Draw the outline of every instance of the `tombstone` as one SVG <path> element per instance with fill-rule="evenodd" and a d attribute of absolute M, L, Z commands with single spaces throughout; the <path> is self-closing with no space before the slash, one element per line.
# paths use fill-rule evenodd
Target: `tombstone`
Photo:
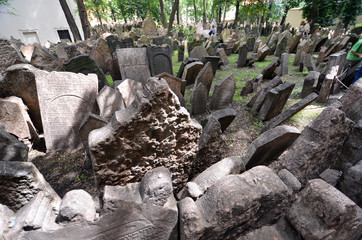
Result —
<path fill-rule="evenodd" d="M 81 55 L 81 54 L 78 50 L 76 45 L 74 44 L 69 44 L 71 45 L 66 44 L 64 47 L 64 50 L 67 56 L 67 59 L 64 60 L 68 60 L 75 57 L 79 55 Z"/>
<path fill-rule="evenodd" d="M 329 184 L 335 187 L 337 186 L 337 184 L 340 180 L 342 176 L 342 172 L 334 169 L 329 169 L 331 168 L 327 169 L 322 173 L 320 174 L 319 178 L 322 179 Z"/>
<path fill-rule="evenodd" d="M 126 38 L 120 41 L 120 45 L 119 43 L 120 48 L 134 48 L 134 41 L 133 39 L 129 37 L 130 38 Z"/>
<path fill-rule="evenodd" d="M 207 90 L 207 97 L 209 96 L 209 92 L 211 88 L 212 83 L 214 76 L 214 75 L 211 63 L 209 62 L 207 62 L 200 71 L 197 76 L 195 80 L 195 84 L 194 87 L 198 86 L 199 83 L 203 83 Z"/>
<path fill-rule="evenodd" d="M 145 84 L 147 80 L 151 75 L 149 68 L 149 62 L 147 56 L 147 52 L 146 48 L 126 48 L 122 49 L 117 49 L 116 53 L 118 61 L 120 72 L 123 80 L 127 79 L 131 79 Z"/>
<path fill-rule="evenodd" d="M 309 72 L 312 71 L 316 71 L 316 66 L 314 62 L 313 58 L 311 54 L 306 54 L 304 57 L 304 64 L 307 68 Z"/>
<path fill-rule="evenodd" d="M 358 161 L 353 167 L 349 168 L 344 174 L 343 178 L 339 186 L 341 191 L 358 205 L 361 206 L 362 204 L 362 198 L 361 194 L 362 190 L 362 185 L 361 181 L 358 181 L 361 179 L 362 165 L 362 160 Z"/>
<path fill-rule="evenodd" d="M 207 116 L 201 123 L 203 127 L 206 126 L 206 125 L 212 115 L 217 120 L 218 120 L 221 126 L 220 127 L 223 133 L 232 122 L 235 119 L 236 115 L 236 111 L 232 108 L 225 108 L 213 112 L 212 114 Z"/>
<path fill-rule="evenodd" d="M 213 185 L 219 180 L 229 175 L 239 174 L 245 171 L 245 167 L 243 162 L 241 158 L 236 156 L 232 156 L 223 159 L 216 163 L 215 163 L 202 172 L 196 177 L 192 181 L 188 182 L 184 188 L 182 189 L 178 195 L 178 199 L 182 199 L 186 197 L 198 198 L 205 194 L 207 189 Z"/>
<path fill-rule="evenodd" d="M 320 49 L 316 64 L 318 67 L 322 61 L 324 57 L 324 55 L 327 49 L 326 47 L 321 47 L 321 49 Z"/>
<path fill-rule="evenodd" d="M 1 189 L 0 203 L 8 206 L 11 210 L 16 211 L 25 205 L 40 191 L 45 191 L 51 200 L 52 198 L 51 204 L 54 209 L 58 209 L 60 204 L 61 200 L 57 194 L 52 188 L 45 180 L 43 176 L 34 165 L 34 164 L 30 162 L 8 161 L 0 161 L 0 191 Z M 26 192 L 28 194 L 23 194 Z"/>
<path fill-rule="evenodd" d="M 263 76 L 264 75 L 260 74 L 258 75 L 252 79 L 253 88 L 253 92 L 257 92 L 259 88 L 260 87 L 263 80 Z"/>
<path fill-rule="evenodd" d="M 239 54 L 237 63 L 237 67 L 240 68 L 245 66 L 246 65 L 248 49 L 246 44 L 242 44 L 239 48 Z"/>
<path fill-rule="evenodd" d="M 189 57 L 192 58 L 196 58 L 200 60 L 204 57 L 209 55 L 206 50 L 203 46 L 195 46 L 193 50 L 190 52 Z"/>
<path fill-rule="evenodd" d="M 317 102 L 320 103 L 324 103 L 326 102 L 328 98 L 334 81 L 335 75 L 336 74 L 327 74 L 323 82 L 319 93 L 319 97 L 317 98 Z"/>
<path fill-rule="evenodd" d="M 86 75 L 90 73 L 94 73 L 97 75 L 98 79 L 98 90 L 102 89 L 104 86 L 109 85 L 107 80 L 103 72 L 99 67 L 95 61 L 90 56 L 86 55 L 81 55 L 75 57 L 64 63 L 64 69 L 67 71 L 77 73 L 82 73 Z"/>
<path fill-rule="evenodd" d="M 136 182 L 140 180 L 146 172 L 161 165 L 171 169 L 173 182 L 176 191 L 187 181 L 189 170 L 197 152 L 201 126 L 192 121 L 187 111 L 179 105 L 176 95 L 172 94 L 170 88 L 165 80 L 156 78 L 150 78 L 145 86 L 144 92 L 138 91 L 135 93 L 136 97 L 135 101 L 124 110 L 117 111 L 109 124 L 102 128 L 94 130 L 89 134 L 89 146 L 92 157 L 92 162 L 99 186 L 110 185 L 124 185 L 131 182 Z M 181 142 L 178 137 L 187 131 L 189 134 Z M 146 168 L 142 167 L 145 163 L 148 167 Z M 121 155 L 122 161 L 117 160 Z M 115 164 L 106 164 L 111 161 Z M 107 142 L 103 141 L 108 138 Z"/>
<path fill-rule="evenodd" d="M 29 62 L 31 61 L 32 56 L 34 49 L 34 45 L 30 44 L 26 45 L 28 46 L 23 45 L 21 46 L 20 51 L 26 60 Z"/>
<path fill-rule="evenodd" d="M 37 141 L 39 138 L 38 134 L 27 112 L 27 108 L 24 104 L 21 98 L 16 97 L 12 96 L 2 99 L 0 97 L 0 122 L 4 127 L 5 131 L 14 135 L 21 141 L 25 141 L 30 140 Z"/>
<path fill-rule="evenodd" d="M 0 59 L 0 74 L 4 73 L 6 69 L 12 65 L 16 64 L 25 63 L 25 59 L 24 58 L 18 50 L 12 46 L 12 44 L 9 40 L 2 38 L 0 38 L 0 50 L 1 54 Z"/>
<path fill-rule="evenodd" d="M 1 148 L 0 157 L 1 161 L 27 161 L 28 157 L 28 153 L 29 149 L 28 148 L 24 143 L 20 142 L 17 138 L 6 131 L 0 123 L 0 150 Z"/>
<path fill-rule="evenodd" d="M 348 92 L 343 95 L 340 99 L 340 100 L 342 104 L 341 110 L 345 112 L 347 116 L 347 117 L 356 122 L 362 119 L 362 113 L 361 108 L 362 104 L 362 78 L 361 78 L 355 82 L 349 89 Z"/>
<path fill-rule="evenodd" d="M 255 36 L 251 36 L 253 35 L 249 36 L 247 39 L 247 43 L 246 43 L 248 51 L 252 51 L 254 50 L 255 42 L 256 41 Z"/>
<path fill-rule="evenodd" d="M 271 50 L 267 45 L 264 45 L 264 46 L 260 48 L 258 53 L 257 56 L 257 61 L 260 62 L 264 60 L 269 54 Z"/>
<path fill-rule="evenodd" d="M 125 108 L 124 100 L 123 99 L 122 94 L 118 91 L 108 86 L 104 86 L 100 92 L 98 94 L 96 100 L 99 107 L 100 113 L 101 116 L 105 118 L 109 121 L 112 117 L 115 111 L 121 110 Z"/>
<path fill-rule="evenodd" d="M 253 114 L 257 114 L 262 106 L 263 103 L 269 91 L 275 87 L 276 87 L 281 84 L 282 84 L 281 78 L 277 76 L 272 80 L 264 87 L 259 91 L 254 96 L 247 105 L 250 107 L 251 107 L 251 111 Z"/>
<path fill-rule="evenodd" d="M 206 56 L 201 59 L 201 62 L 204 63 L 205 66 L 207 62 L 210 62 L 213 70 L 214 75 L 215 77 L 216 71 L 217 71 L 220 60 L 220 57 L 218 56 Z"/>
<path fill-rule="evenodd" d="M 224 49 L 222 48 L 217 48 L 216 55 L 219 56 L 222 63 L 222 64 L 226 66 L 226 65 L 230 64 L 230 62 L 227 57 Z"/>
<path fill-rule="evenodd" d="M 295 85 L 294 83 L 286 82 L 282 84 L 281 84 L 274 88 L 269 91 L 263 104 L 260 110 L 258 115 L 258 119 L 265 121 L 271 119 L 281 113 L 293 89 Z"/>
<path fill-rule="evenodd" d="M 94 107 L 98 87 L 97 82 L 97 78 L 95 74 L 90 74 L 86 76 L 82 74 L 76 74 L 68 72 L 49 72 L 38 70 L 34 72 L 40 110 L 47 150 L 52 151 L 67 149 L 75 149 L 81 147 L 81 141 L 78 132 L 81 122 L 88 112 L 91 112 Z"/>
<path fill-rule="evenodd" d="M 197 87 L 194 88 L 192 93 L 191 112 L 192 115 L 196 115 L 204 113 L 207 111 L 208 89 L 207 91 L 207 89 L 202 82 L 197 82 L 195 85 L 197 84 Z"/>
<path fill-rule="evenodd" d="M 208 188 L 205 194 L 201 197 L 195 200 L 189 197 L 183 199 L 178 203 L 180 218 L 180 231 L 181 239 L 237 239 L 247 228 L 249 230 L 258 228 L 264 225 L 270 224 L 280 217 L 289 203 L 290 194 L 288 188 L 276 174 L 269 168 L 263 166 L 259 166 L 241 174 L 225 176 Z M 267 212 L 269 214 L 263 215 Z"/>
<path fill-rule="evenodd" d="M 232 74 L 230 74 L 224 78 L 219 82 L 215 85 L 212 98 L 210 104 L 210 108 L 213 109 L 221 109 L 226 107 L 232 103 L 232 101 L 236 88 L 235 80 Z"/>
<path fill-rule="evenodd" d="M 246 82 L 240 94 L 240 96 L 246 96 L 251 93 L 253 92 L 253 82 L 254 81 L 250 80 Z"/>
<path fill-rule="evenodd" d="M 155 76 L 161 73 L 166 72 L 172 75 L 173 75 L 172 63 L 171 50 L 169 46 L 165 47 L 147 47 L 147 51 L 148 59 L 150 65 L 151 73 L 152 76 Z"/>
<path fill-rule="evenodd" d="M 310 48 L 309 53 L 312 54 L 315 52 L 316 46 L 317 46 L 320 35 L 319 31 L 312 40 L 312 42 Z"/>
<path fill-rule="evenodd" d="M 259 49 L 262 47 L 263 43 L 261 39 L 259 38 L 258 38 L 255 43 L 255 45 L 253 51 L 254 53 L 258 53 Z"/>
<path fill-rule="evenodd" d="M 289 54 L 287 53 L 283 53 L 282 52 L 280 61 L 281 63 L 280 62 L 281 70 L 281 76 L 287 75 L 288 73 L 289 56 Z"/>
<path fill-rule="evenodd" d="M 221 35 L 223 42 L 226 42 L 229 37 L 230 39 L 231 34 L 231 30 L 226 28 L 227 29 L 222 30 Z"/>
<path fill-rule="evenodd" d="M 209 56 L 215 56 L 216 54 L 216 49 L 213 45 L 212 47 L 212 44 L 209 44 L 206 48 L 206 50 Z"/>
<path fill-rule="evenodd" d="M 289 31 L 287 31 L 283 33 L 281 37 L 277 43 L 275 52 L 274 54 L 275 56 L 280 58 L 282 53 L 286 53 L 287 52 L 288 36 L 288 32 L 290 35 Z"/>
<path fill-rule="evenodd" d="M 267 131 L 263 133 L 252 142 L 246 153 L 243 157 L 243 161 L 246 166 L 246 169 L 250 169 L 258 165 L 268 165 L 279 157 L 299 136 L 301 133 L 296 127 L 283 125 L 285 126 L 278 126 Z"/>
<path fill-rule="evenodd" d="M 146 44 L 150 44 L 151 42 L 151 40 L 144 35 L 143 35 L 138 39 L 137 44 L 139 45 Z"/>
<path fill-rule="evenodd" d="M 48 71 L 61 71 L 63 66 L 62 67 L 62 62 L 57 58 L 51 54 L 44 48 L 38 44 L 34 44 L 34 50 L 32 56 L 31 62 L 30 63 L 37 68 Z"/>
<path fill-rule="evenodd" d="M 328 107 L 323 110 L 321 114 L 306 127 L 304 129 L 301 135 L 284 154 L 281 155 L 276 163 L 276 168 L 280 169 L 285 168 L 295 175 L 302 184 L 306 184 L 307 180 L 318 177 L 319 175 L 333 164 L 333 159 L 340 154 L 344 142 L 347 138 L 351 129 L 352 123 L 341 110 L 332 107 Z"/>
<path fill-rule="evenodd" d="M 129 79 L 125 79 L 127 80 L 122 81 L 122 83 L 118 85 L 116 89 L 121 93 L 123 98 L 124 102 L 126 108 L 131 105 L 134 100 L 136 99 L 136 95 L 137 91 L 143 91 L 143 84 L 137 81 Z"/>
<path fill-rule="evenodd" d="M 119 38 L 117 35 L 110 35 L 105 38 L 105 39 L 107 42 L 110 49 L 112 53 L 112 54 L 116 52 L 117 49 L 122 48 L 120 39 Z"/>
<path fill-rule="evenodd" d="M 100 37 L 97 41 L 93 50 L 91 53 L 91 55 L 95 61 L 105 74 L 106 73 L 110 71 L 110 67 L 106 63 L 110 60 L 112 60 L 112 54 L 111 50 L 108 45 L 107 41 L 101 38 Z"/>
<path fill-rule="evenodd" d="M 184 61 L 184 51 L 185 49 L 183 45 L 181 45 L 178 51 L 178 62 L 183 61 Z"/>
<path fill-rule="evenodd" d="M 302 37 L 303 33 L 299 32 L 294 36 L 294 39 L 293 39 L 288 52 L 291 53 L 295 53 L 298 45 L 299 45 L 300 41 L 300 40 Z"/>
<path fill-rule="evenodd" d="M 182 76 L 182 79 L 186 80 L 186 86 L 188 86 L 194 84 L 197 76 L 203 67 L 205 65 L 201 62 L 197 61 L 198 62 L 193 62 L 186 65 L 184 68 Z"/>
<path fill-rule="evenodd" d="M 310 44 L 307 40 L 302 40 L 299 45 L 298 44 L 297 51 L 295 57 L 294 63 L 293 64 L 294 66 L 298 66 L 300 62 L 302 62 L 303 59 L 301 58 L 302 54 L 302 53 L 306 53 L 309 48 Z"/>
<path fill-rule="evenodd" d="M 79 53 L 80 51 L 80 54 L 84 54 L 89 55 L 92 51 L 93 48 L 89 45 L 93 45 L 88 42 L 88 43 L 85 41 L 81 42 L 77 42 L 76 44 L 76 47 Z"/>
<path fill-rule="evenodd" d="M 294 228 L 301 236 L 304 239 L 308 238 L 309 239 L 359 239 L 362 233 L 361 214 L 361 208 L 354 202 L 338 190 L 321 179 L 314 179 L 309 181 L 306 187 L 300 192 L 299 197 L 293 204 L 288 212 L 287 216 L 288 220 Z M 309 220 L 309 224 L 305 224 L 307 219 Z"/>
<path fill-rule="evenodd" d="M 167 73 L 162 73 L 158 75 L 157 76 L 157 77 L 162 78 L 167 82 L 170 88 L 179 98 L 180 102 L 185 100 L 184 99 L 183 96 L 185 92 L 186 82 L 186 81 L 176 77 Z"/>
<path fill-rule="evenodd" d="M 279 57 L 274 57 L 274 58 L 270 64 L 262 71 L 263 77 L 263 79 L 271 79 L 272 77 L 272 75 L 277 67 L 279 66 L 280 60 L 279 62 Z"/>
<path fill-rule="evenodd" d="M 299 72 L 303 72 L 304 70 L 304 60 L 306 55 L 305 52 L 301 52 L 299 66 L 299 70 L 298 68 Z"/>
<path fill-rule="evenodd" d="M 142 27 L 143 34 L 148 37 L 151 36 L 156 36 L 157 34 L 157 29 L 156 24 L 153 20 L 149 13 L 148 13 L 146 18 L 143 22 Z"/>
<path fill-rule="evenodd" d="M 177 74 L 178 79 L 179 78 L 183 78 L 182 77 L 184 71 L 184 67 L 188 64 L 190 63 L 199 61 L 199 59 L 195 58 L 186 58 L 181 64 L 181 65 Z"/>
<path fill-rule="evenodd" d="M 347 54 L 346 52 L 337 52 L 339 53 L 335 53 L 329 56 L 328 61 L 328 63 L 326 73 L 328 74 L 332 72 L 334 67 L 338 66 L 337 76 L 338 74 L 339 76 L 344 68 L 345 63 Z M 338 87 L 340 86 L 338 83 Z"/>
<path fill-rule="evenodd" d="M 319 95 L 315 93 L 312 93 L 307 96 L 284 111 L 265 124 L 261 131 L 262 132 L 264 132 L 277 126 L 285 122 L 291 118 L 293 116 L 303 109 L 316 99 Z"/>

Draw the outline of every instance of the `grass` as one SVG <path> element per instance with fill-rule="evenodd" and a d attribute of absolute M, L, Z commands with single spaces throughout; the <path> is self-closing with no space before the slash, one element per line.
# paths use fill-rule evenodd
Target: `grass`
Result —
<path fill-rule="evenodd" d="M 109 85 L 112 86 L 114 85 L 113 79 L 112 79 L 111 75 L 106 75 L 106 78 Z"/>

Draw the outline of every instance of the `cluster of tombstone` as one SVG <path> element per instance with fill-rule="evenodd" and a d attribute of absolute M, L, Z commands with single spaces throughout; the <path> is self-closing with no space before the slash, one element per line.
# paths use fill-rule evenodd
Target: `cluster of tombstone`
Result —
<path fill-rule="evenodd" d="M 75 44 L 61 43 L 46 49 L 38 45 L 24 46 L 19 42 L 0 39 L 0 175 L 0 235 L 7 239 L 262 239 L 273 237 L 279 239 L 359 239 L 362 233 L 361 189 L 362 153 L 361 142 L 362 118 L 360 108 L 362 104 L 362 79 L 356 82 L 341 99 L 326 109 L 301 132 L 294 127 L 280 124 L 321 95 L 316 94 L 318 83 L 323 90 L 332 71 L 337 77 L 335 66 L 340 66 L 339 45 L 325 52 L 318 65 L 329 59 L 326 74 L 321 73 L 315 78 L 315 71 L 310 70 L 303 87 L 304 99 L 287 110 L 281 111 L 295 85 L 281 80 L 287 54 L 289 33 L 274 33 L 265 45 L 250 34 L 244 39 L 226 29 L 221 33 L 222 43 L 212 36 L 203 46 L 192 47 L 189 57 L 183 61 L 177 76 L 173 76 L 171 57 L 172 47 L 165 36 L 157 36 L 157 27 L 148 17 L 143 24 L 143 38 L 129 32 L 127 38 L 111 35 L 93 42 L 82 42 Z M 256 92 L 250 104 L 252 110 L 261 120 L 268 121 L 258 138 L 254 140 L 244 157 L 232 156 L 222 159 L 220 151 L 222 145 L 221 134 L 235 118 L 236 112 L 230 106 L 236 88 L 233 76 L 227 76 L 216 84 L 210 99 L 209 93 L 217 68 L 228 63 L 226 56 L 239 51 L 238 67 L 247 66 L 273 53 L 276 57 L 263 73 L 247 84 L 250 89 L 245 94 Z M 43 133 L 47 151 L 83 148 L 92 166 L 101 195 L 98 203 L 84 190 L 71 190 L 61 199 L 32 162 L 28 161 L 29 146 L 41 145 L 42 136 L 38 133 Z M 192 84 L 191 114 L 205 113 L 209 109 L 216 110 L 199 124 L 185 108 L 184 90 Z M 299 59 L 308 59 L 303 41 L 294 43 Z M 109 72 L 115 81 L 113 88 L 108 85 L 104 72 Z M 254 59 L 246 59 L 246 52 L 256 52 Z M 347 40 L 334 40 L 333 46 Z M 311 42 L 322 45 L 312 37 Z M 265 87 L 261 81 L 269 81 Z"/>

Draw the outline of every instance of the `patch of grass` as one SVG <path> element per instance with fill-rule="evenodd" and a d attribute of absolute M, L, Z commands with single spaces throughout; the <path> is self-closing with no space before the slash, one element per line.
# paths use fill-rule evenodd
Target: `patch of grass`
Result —
<path fill-rule="evenodd" d="M 113 87 L 114 83 L 112 78 L 111 75 L 106 75 L 106 78 L 109 85 Z"/>
<path fill-rule="evenodd" d="M 238 59 L 238 54 L 231 54 L 231 55 L 227 57 L 230 62 L 230 64 L 236 63 Z"/>
<path fill-rule="evenodd" d="M 270 61 L 265 61 L 261 62 L 255 62 L 254 64 L 256 67 L 264 69 L 265 68 L 272 62 Z"/>

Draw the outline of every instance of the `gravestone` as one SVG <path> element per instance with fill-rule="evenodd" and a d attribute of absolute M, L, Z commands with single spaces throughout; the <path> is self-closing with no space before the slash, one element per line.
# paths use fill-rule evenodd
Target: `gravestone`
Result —
<path fill-rule="evenodd" d="M 220 59 L 220 57 L 218 56 L 206 56 L 201 59 L 201 62 L 205 64 L 208 62 L 210 62 L 213 70 L 214 75 L 215 75 L 219 65 Z"/>
<path fill-rule="evenodd" d="M 253 82 L 254 81 L 250 80 L 246 82 L 241 92 L 240 91 L 240 96 L 246 96 L 251 93 L 253 92 Z"/>
<path fill-rule="evenodd" d="M 122 48 L 134 48 L 134 40 L 131 38 L 129 37 L 121 40 L 119 45 L 121 49 Z"/>
<path fill-rule="evenodd" d="M 180 102 L 185 100 L 184 99 L 183 96 L 185 92 L 186 82 L 186 80 L 183 80 L 167 73 L 162 73 L 158 75 L 157 76 L 157 77 L 162 78 L 167 82 L 170 88 L 179 98 Z"/>
<path fill-rule="evenodd" d="M 320 103 L 325 103 L 327 100 L 330 94 L 331 89 L 334 81 L 335 75 L 336 74 L 327 74 L 323 82 L 319 93 L 319 97 L 317 98 L 317 102 Z"/>
<path fill-rule="evenodd" d="M 41 116 L 44 130 L 44 134 L 47 150 L 52 151 L 67 149 L 75 149 L 81 147 L 81 140 L 78 134 L 78 130 L 83 119 L 94 107 L 96 100 L 96 95 L 98 91 L 97 78 L 95 74 L 84 75 L 67 72 L 48 72 L 40 70 L 34 72 Z"/>
<path fill-rule="evenodd" d="M 190 63 L 199 61 L 199 59 L 195 58 L 186 58 L 181 64 L 181 65 L 177 74 L 178 79 L 179 78 L 183 78 L 182 77 L 184 70 L 185 66 Z"/>
<path fill-rule="evenodd" d="M 236 115 L 236 111 L 232 108 L 225 108 L 213 112 L 210 116 L 209 114 L 205 119 L 203 119 L 201 123 L 203 127 L 206 126 L 206 125 L 212 115 L 216 120 L 218 120 L 221 126 L 220 127 L 223 133 L 232 122 L 235 119 Z"/>
<path fill-rule="evenodd" d="M 112 53 L 112 54 L 116 52 L 116 50 L 122 48 L 120 39 L 119 38 L 117 35 L 110 35 L 105 38 L 105 39 L 107 42 L 110 49 Z"/>
<path fill-rule="evenodd" d="M 189 57 L 192 58 L 196 58 L 200 60 L 204 57 L 209 55 L 206 50 L 203 46 L 195 46 L 191 52 L 190 51 Z"/>
<path fill-rule="evenodd" d="M 260 110 L 258 115 L 258 119 L 263 120 L 263 121 L 271 119 L 281 113 L 293 89 L 295 85 L 294 83 L 286 82 L 282 84 L 281 84 L 274 88 L 269 91 L 263 104 Z"/>
<path fill-rule="evenodd" d="M 245 43 L 243 44 L 239 47 L 239 54 L 237 63 L 237 67 L 240 68 L 245 66 L 246 65 L 248 49 L 246 44 Z"/>
<path fill-rule="evenodd" d="M 4 126 L 0 124 L 0 157 L 1 161 L 17 161 L 21 162 L 22 161 L 26 162 L 28 159 L 28 154 L 29 150 L 27 146 L 23 143 L 19 141 L 16 137 L 6 131 L 5 132 Z"/>
<path fill-rule="evenodd" d="M 280 60 L 279 62 L 279 57 L 274 57 L 274 58 L 270 64 L 264 69 L 263 69 L 262 73 L 263 75 L 263 79 L 271 79 L 272 77 L 272 75 L 277 67 L 279 66 Z"/>
<path fill-rule="evenodd" d="M 197 76 L 203 67 L 205 65 L 201 62 L 197 61 L 198 62 L 193 62 L 186 65 L 184 68 L 182 76 L 182 79 L 186 80 L 186 86 L 188 86 L 194 84 Z"/>
<path fill-rule="evenodd" d="M 287 31 L 283 33 L 281 37 L 278 41 L 276 47 L 276 49 L 274 54 L 275 56 L 280 58 L 282 53 L 286 53 L 287 52 L 288 36 L 288 32 L 290 35 L 289 31 Z"/>
<path fill-rule="evenodd" d="M 243 158 L 243 161 L 246 166 L 246 169 L 250 169 L 258 165 L 269 165 L 272 161 L 277 159 L 299 136 L 301 133 L 296 127 L 283 125 L 285 126 L 278 126 L 267 131 L 263 133 L 252 142 Z"/>
<path fill-rule="evenodd" d="M 300 41 L 300 40 L 302 37 L 303 33 L 299 32 L 294 36 L 294 37 L 288 51 L 290 53 L 295 53 L 298 45 L 299 45 Z"/>
<path fill-rule="evenodd" d="M 91 53 L 92 56 L 95 61 L 102 70 L 106 74 L 109 70 L 110 72 L 110 68 L 107 64 L 108 61 L 112 59 L 112 54 L 111 50 L 108 45 L 107 41 L 101 38 L 100 37 L 97 41 L 93 50 Z"/>
<path fill-rule="evenodd" d="M 209 96 L 209 92 L 211 88 L 212 83 L 214 76 L 214 75 L 211 63 L 209 62 L 207 62 L 200 71 L 197 76 L 195 80 L 195 87 L 198 86 L 199 83 L 203 83 L 207 90 L 207 97 Z"/>
<path fill-rule="evenodd" d="M 219 82 L 215 85 L 212 98 L 211 97 L 210 108 L 213 109 L 219 109 L 224 108 L 231 104 L 236 88 L 235 80 L 232 74 L 230 74 L 224 78 Z"/>
<path fill-rule="evenodd" d="M 117 49 L 116 53 L 117 57 L 122 80 L 131 79 L 145 84 L 147 80 L 151 75 L 149 67 L 149 62 L 147 56 L 147 52 L 146 48 L 125 48 L 121 49 Z"/>
<path fill-rule="evenodd" d="M 302 40 L 299 44 L 297 48 L 297 53 L 296 51 L 295 59 L 293 64 L 294 66 L 298 66 L 303 59 L 301 57 L 303 52 L 305 54 L 308 50 L 310 45 L 309 41 L 305 40 Z"/>
<path fill-rule="evenodd" d="M 148 13 L 146 18 L 143 22 L 142 27 L 143 34 L 147 36 L 147 37 L 152 36 L 156 36 L 157 34 L 157 29 L 156 24 L 153 20 L 149 13 Z"/>
<path fill-rule="evenodd" d="M 34 49 L 34 45 L 30 44 L 29 44 L 26 46 L 22 45 L 20 49 L 21 52 L 25 59 L 29 62 L 31 61 L 32 56 Z"/>
<path fill-rule="evenodd" d="M 168 73 L 172 75 L 173 75 L 172 63 L 172 59 L 170 46 L 166 46 L 168 47 L 147 47 L 148 63 L 149 61 L 152 76 L 155 76 L 164 72 Z"/>
<path fill-rule="evenodd" d="M 68 45 L 68 44 L 64 46 L 64 50 L 67 56 L 67 59 L 64 60 L 68 60 L 75 57 L 79 55 L 81 55 L 81 54 L 78 50 L 76 45 L 74 44 L 72 44 Z"/>
<path fill-rule="evenodd" d="M 27 108 L 24 104 L 21 98 L 16 97 L 12 96 L 2 99 L 0 97 L 0 122 L 4 127 L 5 131 L 14 135 L 21 141 L 30 140 L 38 140 L 39 136 L 27 112 Z"/>
<path fill-rule="evenodd" d="M 362 113 L 361 109 L 362 105 L 362 78 L 361 78 L 355 82 L 349 89 L 340 99 L 342 106 L 341 110 L 345 112 L 347 116 L 347 117 L 356 122 L 362 119 Z"/>
<path fill-rule="evenodd" d="M 230 64 L 230 62 L 227 57 L 224 49 L 222 48 L 217 48 L 216 55 L 219 56 L 222 63 L 222 64 L 226 66 L 226 65 Z"/>
<path fill-rule="evenodd" d="M 231 30 L 226 28 L 227 29 L 222 30 L 221 35 L 223 42 L 226 42 L 227 39 L 230 38 L 231 34 Z"/>
<path fill-rule="evenodd" d="M 314 62 L 314 60 L 311 54 L 306 54 L 304 57 L 304 66 L 307 67 L 307 68 L 309 72 L 312 71 L 316 71 L 316 66 Z"/>
<path fill-rule="evenodd" d="M 247 43 L 246 43 L 248 51 L 253 51 L 254 49 L 256 39 L 255 36 L 251 35 L 249 35 L 247 39 Z"/>
<path fill-rule="evenodd" d="M 265 45 L 258 50 L 259 51 L 257 55 L 257 61 L 260 62 L 264 60 L 269 54 L 271 50 L 267 45 Z"/>
<path fill-rule="evenodd" d="M 92 49 L 93 44 L 92 43 L 87 41 L 82 41 L 84 42 L 78 42 L 75 44 L 78 52 L 81 54 L 89 55 L 92 52 L 93 48 Z"/>
<path fill-rule="evenodd" d="M 191 110 L 191 114 L 194 115 L 205 113 L 207 110 L 208 91 L 207 89 L 202 82 L 197 82 L 199 83 L 195 83 L 195 85 L 198 84 L 193 90 L 192 95 Z"/>
<path fill-rule="evenodd" d="M 281 76 L 287 75 L 288 73 L 289 56 L 289 54 L 287 53 L 282 53 L 281 56 L 280 67 L 281 65 Z"/>
<path fill-rule="evenodd" d="M 317 46 L 320 35 L 320 34 L 318 31 L 315 36 L 312 40 L 311 46 L 310 46 L 309 50 L 309 54 L 313 54 L 315 52 L 316 46 Z"/>
<path fill-rule="evenodd" d="M 334 163 L 333 159 L 340 154 L 344 142 L 347 138 L 350 132 L 352 125 L 352 121 L 347 118 L 344 112 L 332 107 L 328 107 L 323 110 L 321 114 L 306 127 L 305 127 L 300 136 L 285 153 L 280 156 L 273 167 L 275 169 L 280 169 L 285 168 L 291 172 L 303 185 L 309 180 L 317 177 Z"/>
<path fill-rule="evenodd" d="M 144 35 L 143 35 L 138 39 L 137 44 L 139 45 L 146 44 L 150 44 L 151 42 L 151 40 Z"/>
<path fill-rule="evenodd" d="M 104 86 L 100 92 L 98 94 L 96 98 L 97 103 L 99 107 L 100 113 L 101 116 L 105 118 L 109 121 L 112 117 L 115 111 L 121 110 L 125 108 L 124 100 L 123 99 L 122 94 L 118 91 L 108 86 Z"/>
<path fill-rule="evenodd" d="M 303 109 L 312 102 L 318 97 L 318 94 L 314 93 L 312 93 L 307 96 L 284 111 L 267 123 L 264 126 L 260 132 L 264 132 L 277 126 L 283 123 L 289 119 L 297 113 Z"/>
<path fill-rule="evenodd" d="M 184 53 L 185 47 L 182 45 L 181 45 L 178 51 L 178 62 L 183 61 L 184 61 Z"/>
<path fill-rule="evenodd" d="M 44 48 L 40 45 L 38 44 L 34 44 L 34 50 L 32 56 L 31 62 L 30 63 L 37 68 L 48 71 L 61 71 L 63 66 L 62 62 L 57 58 L 51 54 Z"/>
<path fill-rule="evenodd" d="M 109 85 L 107 80 L 103 72 L 99 67 L 92 57 L 91 57 L 87 55 L 80 55 L 75 57 L 64 63 L 64 69 L 67 71 L 77 73 L 82 73 L 86 75 L 90 73 L 94 73 L 97 75 L 98 79 L 98 90 L 102 89 L 104 86 Z"/>
<path fill-rule="evenodd" d="M 116 89 L 121 93 L 124 101 L 125 107 L 129 107 L 132 103 L 135 100 L 137 91 L 143 91 L 143 84 L 137 81 L 130 79 L 126 79 L 119 84 Z"/>
<path fill-rule="evenodd" d="M 6 69 L 12 65 L 16 64 L 25 63 L 25 59 L 23 58 L 21 54 L 16 48 L 12 46 L 12 43 L 8 40 L 4 38 L 0 38 L 0 53 L 1 51 L 0 60 L 0 74 L 4 73 Z"/>

